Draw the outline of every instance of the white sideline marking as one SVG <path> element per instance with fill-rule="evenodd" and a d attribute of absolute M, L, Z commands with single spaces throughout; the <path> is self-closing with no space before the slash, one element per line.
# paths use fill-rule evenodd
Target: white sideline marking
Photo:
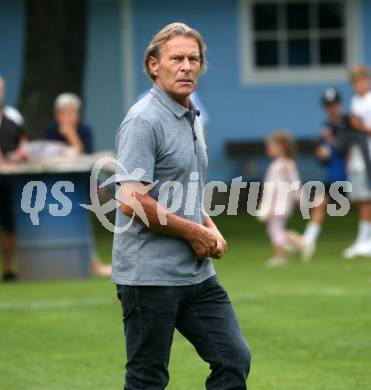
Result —
<path fill-rule="evenodd" d="M 77 307 L 90 306 L 100 306 L 104 305 L 113 304 L 114 302 L 113 298 L 109 299 L 105 298 L 88 298 L 86 299 L 73 299 L 51 300 L 43 300 L 24 302 L 19 301 L 9 302 L 0 302 L 0 310 L 32 310 L 55 309 L 61 309 Z"/>
<path fill-rule="evenodd" d="M 231 292 L 230 293 L 231 298 L 238 299 L 242 298 L 249 299 L 254 299 L 272 295 L 283 296 L 337 296 L 343 296 L 348 293 L 346 289 L 338 287 L 330 287 L 328 288 L 302 288 L 286 290 L 284 289 L 268 289 L 263 292 L 258 294 L 254 293 L 246 292 L 239 292 L 235 293 Z"/>

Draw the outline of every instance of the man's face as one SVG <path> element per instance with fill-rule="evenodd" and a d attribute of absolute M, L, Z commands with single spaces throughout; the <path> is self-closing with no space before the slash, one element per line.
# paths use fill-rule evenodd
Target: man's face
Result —
<path fill-rule="evenodd" d="M 1 77 L 0 80 L 0 110 L 3 106 L 5 94 L 5 84 L 3 79 Z"/>
<path fill-rule="evenodd" d="M 159 60 L 151 56 L 148 63 L 152 74 L 156 76 L 156 84 L 176 100 L 182 104 L 186 101 L 188 96 L 195 90 L 197 84 L 197 80 L 200 73 L 201 67 L 199 48 L 195 38 L 184 36 L 175 36 L 163 44 L 160 50 L 160 56 Z"/>
<path fill-rule="evenodd" d="M 361 77 L 352 82 L 352 85 L 353 89 L 357 95 L 361 95 L 361 96 L 367 93 L 370 89 L 370 79 L 367 77 Z"/>

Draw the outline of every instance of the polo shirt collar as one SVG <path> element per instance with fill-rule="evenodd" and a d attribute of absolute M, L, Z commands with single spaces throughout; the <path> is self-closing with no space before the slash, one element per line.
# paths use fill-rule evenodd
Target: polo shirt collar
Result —
<path fill-rule="evenodd" d="M 158 98 L 161 102 L 163 104 L 176 116 L 179 118 L 181 117 L 189 111 L 188 109 L 178 103 L 173 99 L 164 91 L 156 84 L 154 83 L 152 88 L 151 88 L 150 92 Z M 190 110 L 195 109 L 195 107 L 191 101 L 190 104 Z"/>

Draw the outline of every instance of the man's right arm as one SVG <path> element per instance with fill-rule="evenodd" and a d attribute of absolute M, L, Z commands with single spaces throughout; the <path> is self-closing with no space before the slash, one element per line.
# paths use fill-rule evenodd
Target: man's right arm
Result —
<path fill-rule="evenodd" d="M 146 183 L 130 181 L 121 183 L 120 196 L 120 200 L 121 204 L 120 208 L 123 213 L 131 218 L 134 214 L 135 221 L 147 227 L 151 230 L 158 233 L 180 238 L 188 242 L 194 251 L 197 257 L 201 259 L 212 255 L 215 251 L 217 244 L 217 238 L 215 232 L 200 224 L 188 220 L 168 211 L 145 191 L 143 191 Z M 138 206 L 142 209 L 149 225 L 143 221 L 136 209 L 138 210 Z M 167 223 L 160 223 L 165 221 Z"/>

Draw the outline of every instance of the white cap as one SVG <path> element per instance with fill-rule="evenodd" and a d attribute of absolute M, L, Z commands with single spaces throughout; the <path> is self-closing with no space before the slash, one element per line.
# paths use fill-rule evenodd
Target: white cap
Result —
<path fill-rule="evenodd" d="M 23 126 L 24 122 L 23 116 L 21 114 L 16 108 L 9 106 L 5 106 L 3 110 L 4 113 L 6 117 L 12 121 L 17 125 L 19 126 Z"/>

